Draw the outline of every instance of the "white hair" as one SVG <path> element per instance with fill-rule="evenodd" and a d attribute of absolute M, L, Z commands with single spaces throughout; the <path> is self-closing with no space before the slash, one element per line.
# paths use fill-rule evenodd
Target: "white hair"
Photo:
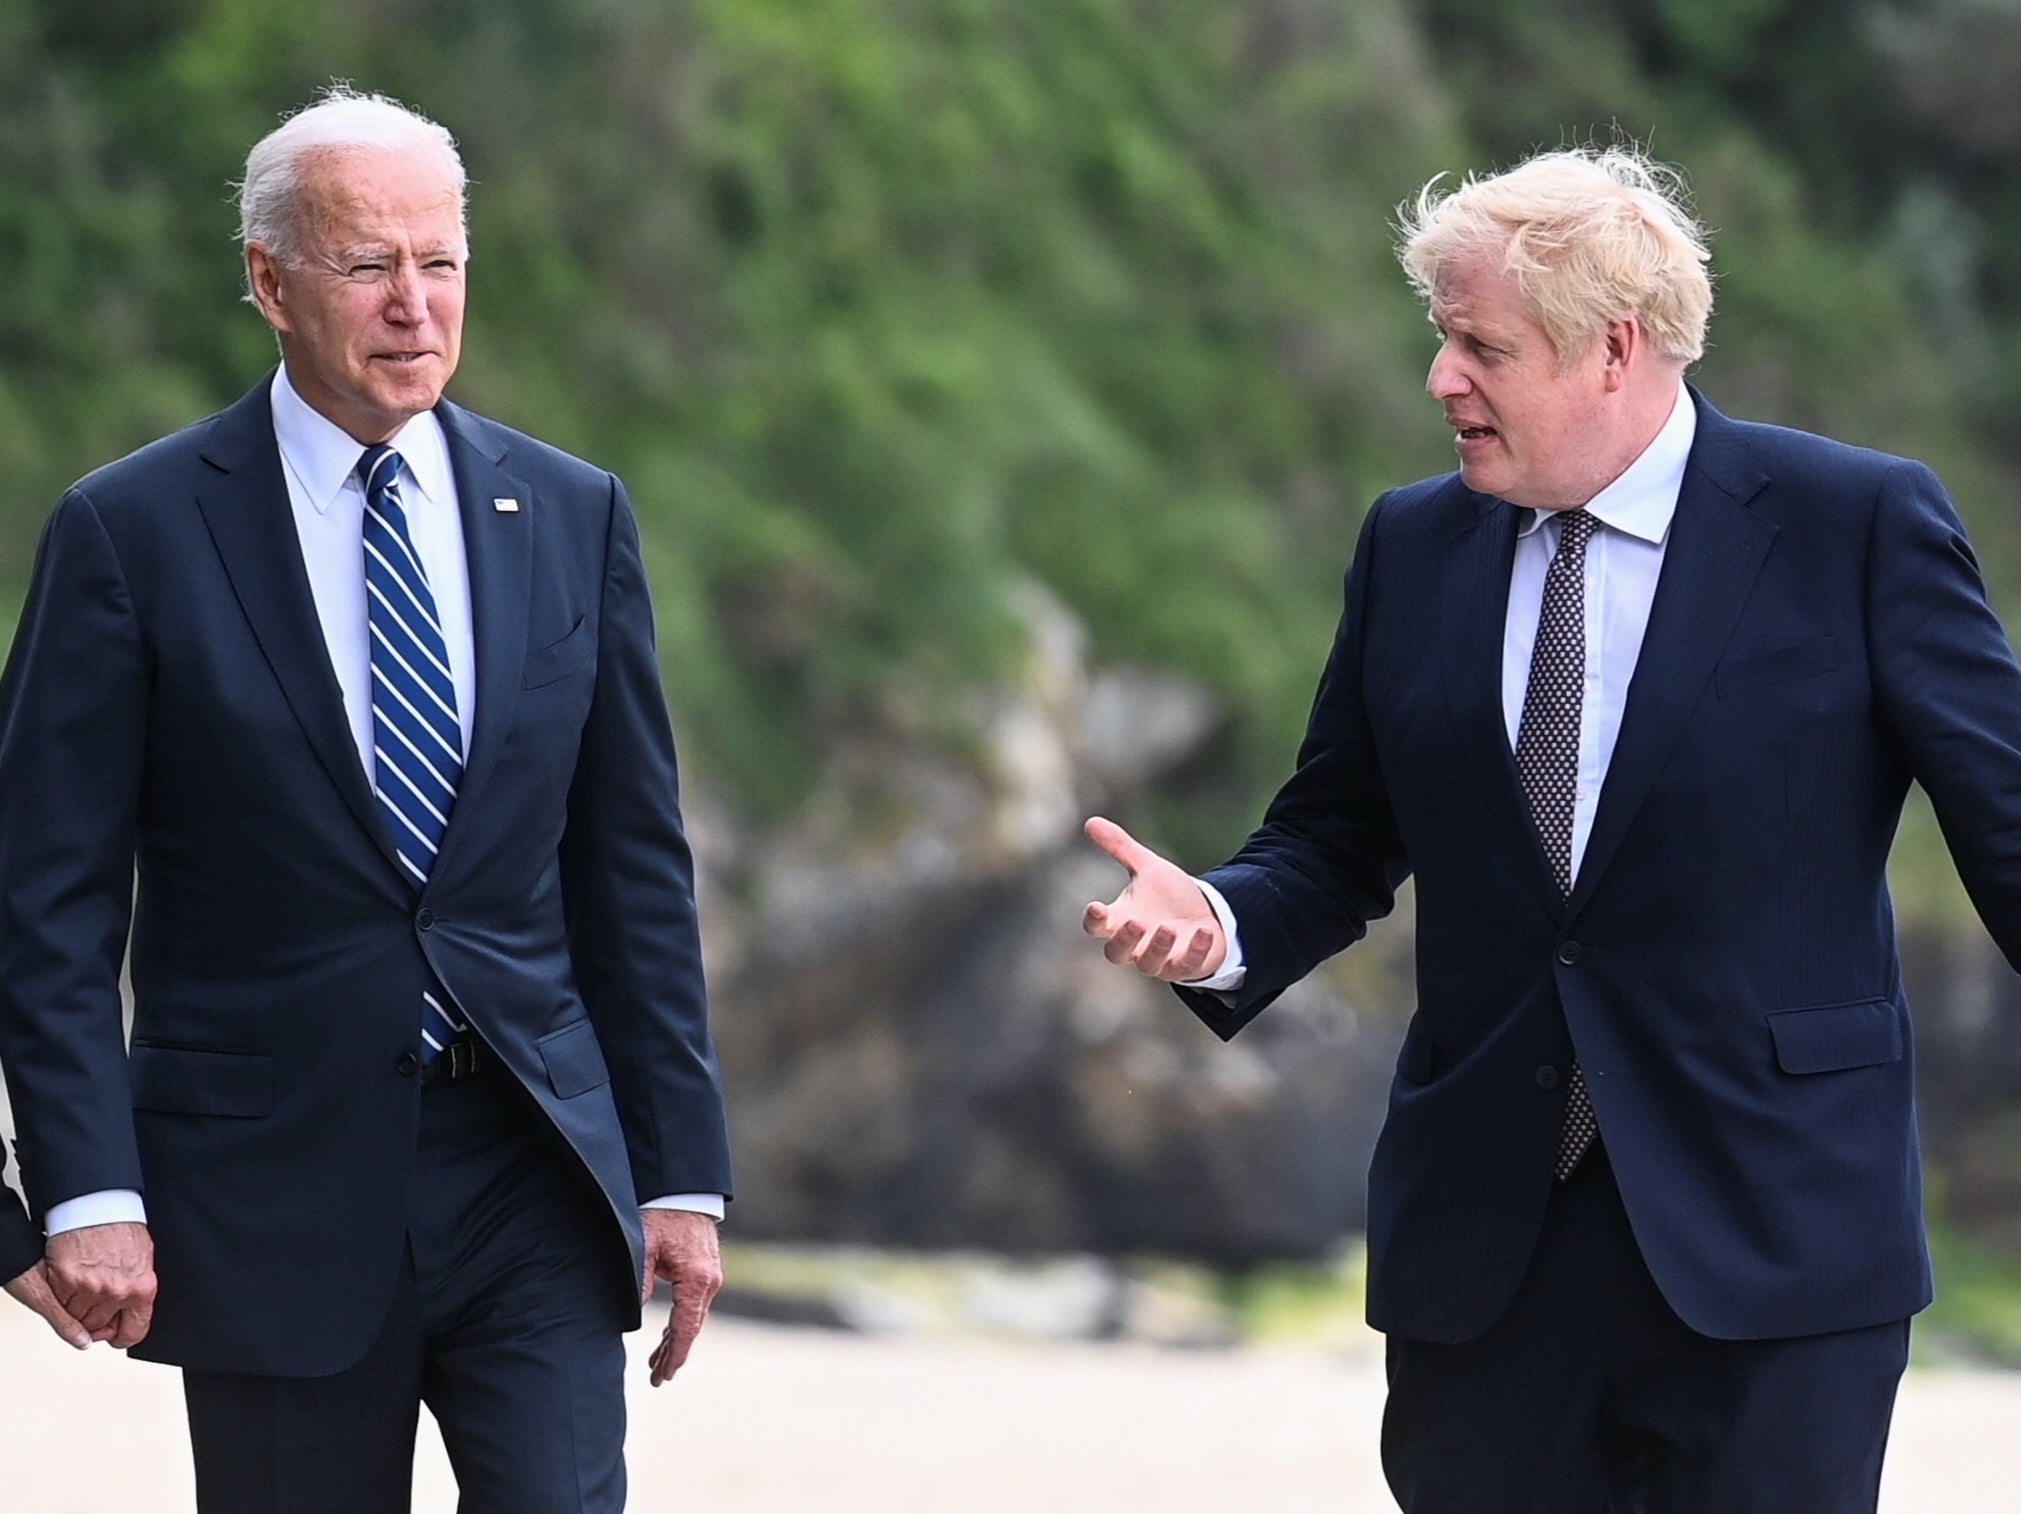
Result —
<path fill-rule="evenodd" d="M 236 185 L 242 247 L 258 244 L 283 265 L 298 264 L 301 254 L 301 197 L 305 164 L 317 155 L 350 151 L 422 148 L 440 153 L 451 174 L 462 216 L 467 177 L 453 137 L 446 128 L 384 95 L 363 93 L 342 82 L 333 84 L 254 145 L 248 155 L 243 179 Z"/>
<path fill-rule="evenodd" d="M 1629 146 L 1575 148 L 1539 154 L 1496 176 L 1470 176 L 1450 193 L 1438 194 L 1435 177 L 1411 204 L 1399 208 L 1400 258 L 1419 295 L 1430 300 L 1442 272 L 1480 254 L 1496 257 L 1516 281 L 1563 361 L 1582 355 L 1615 317 L 1635 316 L 1659 356 L 1688 364 L 1700 357 L 1713 301 L 1706 233 L 1692 214 L 1682 175 Z"/>

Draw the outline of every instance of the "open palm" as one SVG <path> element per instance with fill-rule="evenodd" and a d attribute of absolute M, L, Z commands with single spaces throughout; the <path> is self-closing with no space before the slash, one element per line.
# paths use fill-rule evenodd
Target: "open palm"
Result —
<path fill-rule="evenodd" d="M 1083 927 L 1087 934 L 1103 941 L 1107 960 L 1132 966 L 1144 975 L 1170 982 L 1190 982 L 1216 974 L 1227 957 L 1227 938 L 1199 883 L 1185 871 L 1135 840 L 1119 824 L 1094 816 L 1084 826 L 1089 838 L 1130 872 L 1130 882 L 1111 904 L 1090 903 L 1084 912 Z"/>

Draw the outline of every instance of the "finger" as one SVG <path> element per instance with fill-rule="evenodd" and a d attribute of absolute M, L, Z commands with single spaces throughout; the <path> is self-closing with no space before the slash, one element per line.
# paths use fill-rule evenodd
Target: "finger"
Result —
<path fill-rule="evenodd" d="M 51 1288 L 61 1305 L 97 1339 L 111 1339 L 121 1329 L 120 1315 L 136 1309 L 143 1332 L 151 1314 L 155 1285 L 151 1271 L 136 1276 L 93 1273 L 83 1278 L 67 1278 L 59 1269 L 50 1269 Z"/>
<path fill-rule="evenodd" d="M 115 1348 L 125 1349 L 137 1344 L 145 1338 L 151 1328 L 152 1308 L 152 1295 L 151 1290 L 146 1298 L 135 1301 L 122 1309 L 116 1319 L 114 1332 L 109 1338 Z"/>
<path fill-rule="evenodd" d="M 1213 943 L 1213 935 L 1204 928 L 1196 928 L 1184 951 L 1167 963 L 1165 973 L 1170 981 L 1184 983 L 1206 976 L 1206 961 Z"/>
<path fill-rule="evenodd" d="M 658 1387 L 673 1377 L 677 1364 L 672 1361 L 673 1345 L 673 1322 L 670 1315 L 668 1324 L 650 1359 L 651 1374 L 650 1379 L 651 1386 Z"/>
<path fill-rule="evenodd" d="M 1157 926 L 1145 939 L 1132 965 L 1148 976 L 1160 976 L 1177 942 L 1177 931 L 1168 923 Z"/>
<path fill-rule="evenodd" d="M 58 1295 L 66 1310 L 97 1340 L 108 1340 L 114 1332 L 121 1307 L 119 1300 L 79 1289 L 67 1296 Z"/>
<path fill-rule="evenodd" d="M 1131 963 L 1146 932 L 1145 923 L 1139 920 L 1127 920 L 1106 941 L 1103 948 L 1105 959 L 1114 964 L 1123 965 Z"/>
<path fill-rule="evenodd" d="M 1112 907 L 1098 902 L 1091 902 L 1084 912 L 1082 927 L 1086 935 L 1105 940 L 1114 934 L 1116 917 Z"/>
<path fill-rule="evenodd" d="M 44 1268 L 39 1264 L 8 1285 L 8 1291 L 49 1324 L 52 1330 L 67 1343 L 79 1350 L 87 1349 L 92 1343 L 91 1333 L 63 1307 L 49 1287 Z"/>
<path fill-rule="evenodd" d="M 1085 822 L 1084 832 L 1098 847 L 1126 868 L 1134 876 L 1146 866 L 1161 860 L 1156 853 L 1145 847 L 1119 825 L 1098 815 Z"/>
<path fill-rule="evenodd" d="M 697 1277 L 683 1280 L 676 1288 L 674 1308 L 670 1316 L 663 1348 L 665 1354 L 663 1365 L 664 1377 L 670 1377 L 684 1365 L 705 1322 L 711 1301 L 720 1283 L 717 1279 Z"/>

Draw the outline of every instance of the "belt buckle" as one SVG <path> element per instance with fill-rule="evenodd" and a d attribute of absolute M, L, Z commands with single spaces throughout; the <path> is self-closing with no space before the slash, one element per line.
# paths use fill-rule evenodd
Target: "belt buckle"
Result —
<path fill-rule="evenodd" d="M 422 1068 L 422 1080 L 424 1084 L 432 1085 L 466 1080 L 477 1075 L 484 1067 L 483 1055 L 475 1038 L 466 1035 L 453 1040 Z"/>
<path fill-rule="evenodd" d="M 451 1081 L 459 1081 L 473 1076 L 479 1069 L 480 1064 L 477 1046 L 473 1039 L 466 1035 L 453 1040 L 443 1051 L 442 1058 L 448 1065 L 442 1076 Z"/>

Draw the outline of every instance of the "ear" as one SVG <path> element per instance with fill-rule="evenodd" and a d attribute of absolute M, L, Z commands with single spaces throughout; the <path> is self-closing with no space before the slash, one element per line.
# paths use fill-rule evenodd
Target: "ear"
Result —
<path fill-rule="evenodd" d="M 253 302 L 274 329 L 279 332 L 291 331 L 291 316 L 285 305 L 282 266 L 266 247 L 257 243 L 249 243 L 246 248 L 247 276 Z"/>
<path fill-rule="evenodd" d="M 1633 317 L 1624 317 L 1609 322 L 1603 335 L 1603 382 L 1607 392 L 1617 392 L 1625 387 L 1639 359 L 1642 346 L 1639 324 Z"/>

